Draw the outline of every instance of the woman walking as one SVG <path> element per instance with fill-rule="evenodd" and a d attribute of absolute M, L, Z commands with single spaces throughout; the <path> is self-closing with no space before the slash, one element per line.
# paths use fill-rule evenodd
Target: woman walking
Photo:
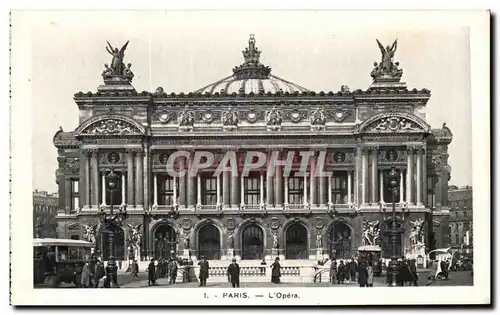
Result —
<path fill-rule="evenodd" d="M 369 287 L 373 287 L 373 281 L 374 273 L 372 263 L 372 261 L 370 260 L 366 269 L 367 273 L 366 286 Z"/>

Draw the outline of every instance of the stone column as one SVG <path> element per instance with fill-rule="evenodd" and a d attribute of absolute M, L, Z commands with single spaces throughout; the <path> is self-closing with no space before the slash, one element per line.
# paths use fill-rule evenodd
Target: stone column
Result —
<path fill-rule="evenodd" d="M 352 173 L 349 169 L 348 174 L 348 184 L 347 182 L 348 188 L 348 204 L 352 204 L 351 196 L 352 194 Z M 331 194 L 331 188 L 330 190 L 330 196 Z"/>
<path fill-rule="evenodd" d="M 122 173 L 122 185 L 121 190 L 122 194 L 121 198 L 122 200 L 121 205 L 124 206 L 126 202 L 125 201 L 126 196 L 125 189 L 126 191 L 125 179 L 126 181 L 125 177 L 125 173 L 123 171 Z"/>
<path fill-rule="evenodd" d="M 178 204 L 180 208 L 186 208 L 186 177 L 188 176 L 186 168 L 186 161 L 184 156 L 182 156 L 178 158 L 179 164 L 179 172 L 185 171 L 184 174 L 180 175 L 179 177 L 178 198 Z"/>
<path fill-rule="evenodd" d="M 322 176 L 318 178 L 319 186 L 319 198 L 318 203 L 320 207 L 324 207 L 326 206 L 325 189 L 325 179 L 327 179 L 323 176 Z"/>
<path fill-rule="evenodd" d="M 133 162 L 133 158 L 134 152 L 130 149 L 127 153 L 127 201 L 126 201 L 128 205 L 133 205 L 134 203 L 134 184 L 135 186 L 134 179 L 134 174 L 133 169 L 134 167 Z"/>
<path fill-rule="evenodd" d="M 362 151 L 362 186 L 361 203 L 365 205 L 367 204 L 368 182 L 368 154 L 366 151 Z"/>
<path fill-rule="evenodd" d="M 361 204 L 362 200 L 362 184 L 363 186 L 362 179 L 362 148 L 358 145 L 356 149 L 355 163 L 354 174 L 354 203 L 357 205 Z"/>
<path fill-rule="evenodd" d="M 317 161 L 317 157 L 318 156 L 315 155 L 311 156 L 310 171 L 310 199 L 309 204 L 313 207 L 317 206 L 317 194 L 316 179 L 316 175 L 315 173 Z"/>
<path fill-rule="evenodd" d="M 371 165 L 372 163 L 371 170 L 371 201 L 372 205 L 376 205 L 378 200 L 377 199 L 377 186 L 378 182 L 377 178 L 378 172 L 378 153 L 377 149 L 373 148 L 371 152 Z"/>
<path fill-rule="evenodd" d="M 102 196 L 102 201 L 101 205 L 104 206 L 106 206 L 106 189 L 107 191 L 106 182 L 106 173 L 103 171 L 101 174 L 101 180 L 102 190 L 101 188 Z"/>
<path fill-rule="evenodd" d="M 289 203 L 289 177 L 287 176 L 285 177 L 284 178 L 284 207 L 288 207 Z"/>
<path fill-rule="evenodd" d="M 199 208 L 202 204 L 201 186 L 201 177 L 199 173 L 197 175 L 197 205 Z"/>
<path fill-rule="evenodd" d="M 241 208 L 244 208 L 245 206 L 245 195 L 244 182 L 244 178 L 243 173 L 241 173 L 240 178 L 240 204 Z"/>
<path fill-rule="evenodd" d="M 136 181 L 135 179 L 136 187 L 136 207 L 142 207 L 144 206 L 143 195 L 144 197 L 143 184 L 144 179 L 143 172 L 143 154 L 145 154 L 141 151 L 136 153 Z"/>
<path fill-rule="evenodd" d="M 309 177 L 305 176 L 304 176 L 303 193 L 303 200 L 304 206 L 306 206 L 308 205 L 307 190 L 308 192 L 307 186 L 308 188 L 307 183 L 308 182 L 307 179 Z"/>
<path fill-rule="evenodd" d="M 88 179 L 89 175 L 89 165 L 88 152 L 84 149 L 83 148 L 81 155 L 81 162 L 79 178 L 79 190 L 82 208 L 84 208 L 88 207 L 89 203 L 88 197 L 89 191 Z"/>
<path fill-rule="evenodd" d="M 408 152 L 407 165 L 406 186 L 406 202 L 409 204 L 413 204 L 413 200 L 412 196 L 413 192 L 412 193 L 413 179 L 413 149 L 409 147 Z"/>
<path fill-rule="evenodd" d="M 234 208 L 238 208 L 239 202 L 240 202 L 239 197 L 241 193 L 240 189 L 239 188 L 239 184 L 238 169 L 236 168 L 234 169 L 235 173 L 231 172 L 231 207 Z"/>
<path fill-rule="evenodd" d="M 223 205 L 229 207 L 230 207 L 230 181 L 231 173 L 228 171 L 224 171 L 222 172 L 223 178 L 222 188 L 223 198 Z"/>
<path fill-rule="evenodd" d="M 177 189 L 177 176 L 173 176 L 173 201 L 172 206 L 175 208 L 177 205 L 177 194 L 178 196 Z"/>
<path fill-rule="evenodd" d="M 328 179 L 328 190 L 327 194 L 328 198 L 328 205 L 331 206 L 333 205 L 332 198 L 332 177 L 333 176 L 329 175 L 327 181 Z M 350 187 L 349 185 L 348 187 L 348 196 L 349 194 L 348 200 L 350 200 Z M 348 186 L 350 181 L 350 172 L 348 172 Z"/>
<path fill-rule="evenodd" d="M 97 150 L 96 150 L 92 152 L 91 162 L 92 174 L 92 186 L 91 190 L 92 198 L 92 208 L 97 208 L 99 203 L 99 180 L 98 159 L 98 154 Z"/>
<path fill-rule="evenodd" d="M 195 208 L 194 207 L 196 203 L 196 185 L 197 187 L 195 180 L 196 177 L 190 172 L 191 168 L 192 160 L 191 161 L 191 156 L 190 154 L 190 158 L 187 159 L 187 163 L 186 167 L 187 171 L 187 207 L 191 208 Z"/>
<path fill-rule="evenodd" d="M 217 202 L 217 206 L 220 206 L 221 204 L 221 179 L 220 181 L 221 174 L 219 174 L 216 179 L 217 196 L 216 197 Z"/>
<path fill-rule="evenodd" d="M 264 175 L 261 171 L 260 175 L 260 179 L 259 183 L 260 189 L 260 205 L 261 207 L 264 206 Z"/>
<path fill-rule="evenodd" d="M 275 207 L 282 207 L 283 205 L 283 200 L 282 195 L 283 197 L 283 190 L 282 192 L 283 186 L 283 166 L 279 165 L 278 164 L 275 168 L 275 196 Z"/>
<path fill-rule="evenodd" d="M 416 204 L 420 206 L 421 204 L 422 206 L 422 149 L 419 148 L 417 151 L 417 157 L 416 155 L 417 160 L 416 169 Z"/>
<path fill-rule="evenodd" d="M 400 194 L 399 192 L 400 199 L 399 203 L 404 203 L 404 173 L 402 169 L 400 171 Z"/>
<path fill-rule="evenodd" d="M 69 213 L 73 211 L 70 210 L 74 210 L 76 211 L 78 209 L 73 209 L 72 205 L 73 201 L 72 193 L 73 189 L 72 185 L 72 181 L 70 178 L 66 177 L 65 176 L 64 185 L 64 193 L 65 205 L 65 209 L 69 209 Z M 79 191 L 81 189 L 79 185 Z"/>
<path fill-rule="evenodd" d="M 380 182 L 379 187 L 380 199 L 380 203 L 385 203 L 384 198 L 384 194 L 383 177 L 383 172 L 384 171 L 380 170 L 379 181 Z"/>
<path fill-rule="evenodd" d="M 267 173 L 266 192 L 267 206 L 270 207 L 274 207 L 274 201 L 273 182 L 274 177 L 269 175 L 271 174 Z"/>
<path fill-rule="evenodd" d="M 157 173 L 154 173 L 153 182 L 153 207 L 157 207 L 158 205 L 158 181 L 157 177 L 158 177 Z"/>

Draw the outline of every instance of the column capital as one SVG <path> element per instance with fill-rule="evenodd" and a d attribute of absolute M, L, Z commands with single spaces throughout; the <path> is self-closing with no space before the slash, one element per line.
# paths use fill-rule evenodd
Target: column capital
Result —
<path fill-rule="evenodd" d="M 142 152 L 144 150 L 141 148 L 136 147 L 132 147 L 130 148 L 125 148 L 125 150 L 128 154 L 129 153 L 133 154 L 138 152 Z"/>

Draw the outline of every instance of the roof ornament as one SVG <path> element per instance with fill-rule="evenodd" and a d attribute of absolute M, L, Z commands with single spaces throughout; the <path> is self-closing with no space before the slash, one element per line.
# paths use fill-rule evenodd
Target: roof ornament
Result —
<path fill-rule="evenodd" d="M 374 64 L 375 68 L 371 71 L 371 76 L 375 82 L 399 82 L 402 76 L 403 70 L 398 68 L 399 66 L 399 62 L 395 62 L 393 61 L 395 53 L 397 49 L 397 38 L 391 46 L 384 47 L 377 38 L 377 43 L 381 52 L 381 62 L 379 63 L 375 62 Z"/>
<path fill-rule="evenodd" d="M 245 60 L 243 64 L 233 68 L 233 73 L 237 79 L 266 79 L 270 77 L 271 68 L 260 63 L 260 57 L 261 51 L 256 47 L 256 43 L 254 34 L 251 34 L 248 42 L 248 46 L 242 52 L 244 59 Z"/>
<path fill-rule="evenodd" d="M 130 70 L 131 66 L 130 62 L 126 67 L 123 61 L 125 51 L 130 41 L 127 41 L 119 51 L 118 48 L 114 47 L 107 41 L 108 46 L 106 48 L 107 52 L 112 56 L 111 65 L 105 64 L 105 68 L 102 74 L 104 81 L 131 81 L 134 76 L 133 72 Z"/>

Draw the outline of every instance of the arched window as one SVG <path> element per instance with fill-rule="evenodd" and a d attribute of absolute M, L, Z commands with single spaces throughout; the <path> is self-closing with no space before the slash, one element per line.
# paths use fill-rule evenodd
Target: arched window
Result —
<path fill-rule="evenodd" d="M 177 244 L 176 233 L 174 229 L 171 225 L 166 224 L 162 224 L 156 228 L 154 234 L 153 238 L 154 256 L 155 259 L 163 258 L 164 259 L 169 259 L 176 254 L 177 248 Z"/>

